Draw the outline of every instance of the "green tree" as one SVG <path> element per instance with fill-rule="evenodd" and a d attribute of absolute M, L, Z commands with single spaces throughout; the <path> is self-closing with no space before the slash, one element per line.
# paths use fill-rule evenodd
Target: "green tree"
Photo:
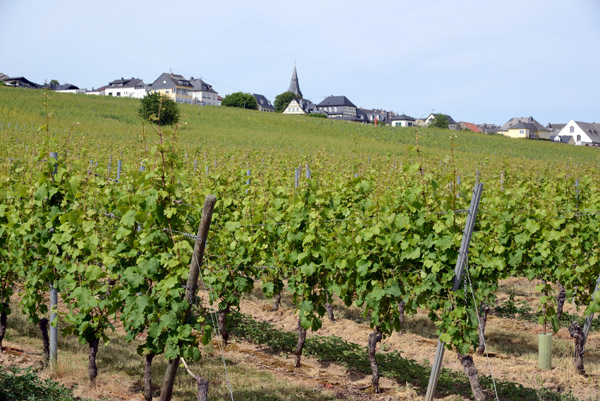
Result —
<path fill-rule="evenodd" d="M 449 127 L 449 121 L 447 116 L 443 114 L 435 114 L 434 117 L 433 121 L 431 122 L 430 127 L 448 129 Z"/>
<path fill-rule="evenodd" d="M 162 126 L 163 125 L 174 125 L 180 120 L 180 112 L 175 101 L 168 97 L 157 92 L 150 92 L 141 101 L 140 107 L 138 111 L 140 117 L 146 120 Z"/>
<path fill-rule="evenodd" d="M 51 87 L 60 85 L 59 81 L 55 79 L 52 79 L 49 84 Z"/>
<path fill-rule="evenodd" d="M 221 104 L 222 106 L 243 108 L 248 109 L 257 110 L 258 108 L 256 100 L 251 94 L 240 92 L 236 92 L 225 96 Z"/>
<path fill-rule="evenodd" d="M 275 111 L 278 112 L 283 112 L 287 107 L 292 100 L 297 97 L 293 92 L 291 92 L 287 91 L 276 96 L 274 103 Z"/>

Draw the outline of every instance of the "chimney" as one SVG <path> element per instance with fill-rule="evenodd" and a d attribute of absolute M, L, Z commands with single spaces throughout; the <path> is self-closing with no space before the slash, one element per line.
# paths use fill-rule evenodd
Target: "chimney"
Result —
<path fill-rule="evenodd" d="M 191 75 L 190 80 L 194 80 L 194 77 L 192 76 Z"/>
<path fill-rule="evenodd" d="M 532 123 L 533 122 L 533 118 L 531 115 L 529 118 L 529 123 Z"/>

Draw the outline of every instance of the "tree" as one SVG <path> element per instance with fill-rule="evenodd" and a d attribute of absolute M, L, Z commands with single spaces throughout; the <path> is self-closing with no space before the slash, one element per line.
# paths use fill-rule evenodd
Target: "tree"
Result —
<path fill-rule="evenodd" d="M 434 117 L 433 121 L 431 122 L 430 127 L 448 129 L 449 127 L 449 121 L 447 116 L 443 114 L 435 114 Z"/>
<path fill-rule="evenodd" d="M 241 92 L 236 92 L 225 96 L 221 103 L 222 106 L 231 107 L 235 107 L 256 110 L 258 109 L 257 103 L 255 98 L 250 94 L 245 93 Z"/>
<path fill-rule="evenodd" d="M 292 100 L 297 97 L 293 92 L 287 91 L 276 96 L 275 100 L 274 101 L 275 112 L 283 112 L 287 107 Z"/>
<path fill-rule="evenodd" d="M 141 101 L 140 107 L 138 111 L 140 117 L 146 120 L 159 125 L 175 125 L 179 120 L 180 116 L 180 112 L 175 101 L 168 97 L 157 92 L 153 92 L 147 94 Z"/>
<path fill-rule="evenodd" d="M 58 80 L 54 79 L 52 79 L 49 84 L 51 86 L 49 87 L 59 86 L 60 84 Z"/>

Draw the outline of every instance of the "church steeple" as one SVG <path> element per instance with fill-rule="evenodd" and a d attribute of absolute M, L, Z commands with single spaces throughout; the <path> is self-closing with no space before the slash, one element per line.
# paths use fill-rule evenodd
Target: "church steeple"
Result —
<path fill-rule="evenodd" d="M 294 65 L 293 75 L 292 76 L 290 85 L 288 91 L 293 93 L 297 96 L 301 98 L 303 96 L 299 86 L 296 68 Z"/>

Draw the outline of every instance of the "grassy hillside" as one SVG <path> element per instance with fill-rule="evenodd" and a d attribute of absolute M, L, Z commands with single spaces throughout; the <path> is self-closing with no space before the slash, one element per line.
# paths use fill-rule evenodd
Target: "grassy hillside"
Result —
<path fill-rule="evenodd" d="M 421 154 L 427 162 L 443 161 L 450 153 L 452 141 L 455 145 L 457 168 L 473 170 L 487 164 L 492 166 L 529 164 L 532 168 L 547 167 L 549 162 L 559 169 L 568 169 L 571 164 L 587 165 L 598 161 L 600 153 L 597 149 L 577 147 L 540 141 L 516 140 L 496 135 L 475 134 L 470 132 L 420 128 L 377 127 L 353 123 L 218 107 L 202 107 L 180 104 L 184 122 L 179 130 L 184 149 L 189 155 L 235 152 L 242 150 L 259 152 L 265 155 L 278 155 L 290 160 L 290 164 L 310 159 L 317 153 L 331 157 L 360 160 L 390 158 L 411 159 L 417 156 L 414 150 L 417 136 Z M 138 99 L 50 93 L 48 110 L 51 114 L 49 129 L 61 139 L 73 128 L 72 141 L 95 144 L 105 152 L 128 154 L 134 150 L 143 132 L 152 141 L 152 130 L 137 117 Z M 0 87 L 0 129 L 5 140 L 24 138 L 31 145 L 34 141 L 36 129 L 46 123 L 45 92 L 39 91 Z"/>

